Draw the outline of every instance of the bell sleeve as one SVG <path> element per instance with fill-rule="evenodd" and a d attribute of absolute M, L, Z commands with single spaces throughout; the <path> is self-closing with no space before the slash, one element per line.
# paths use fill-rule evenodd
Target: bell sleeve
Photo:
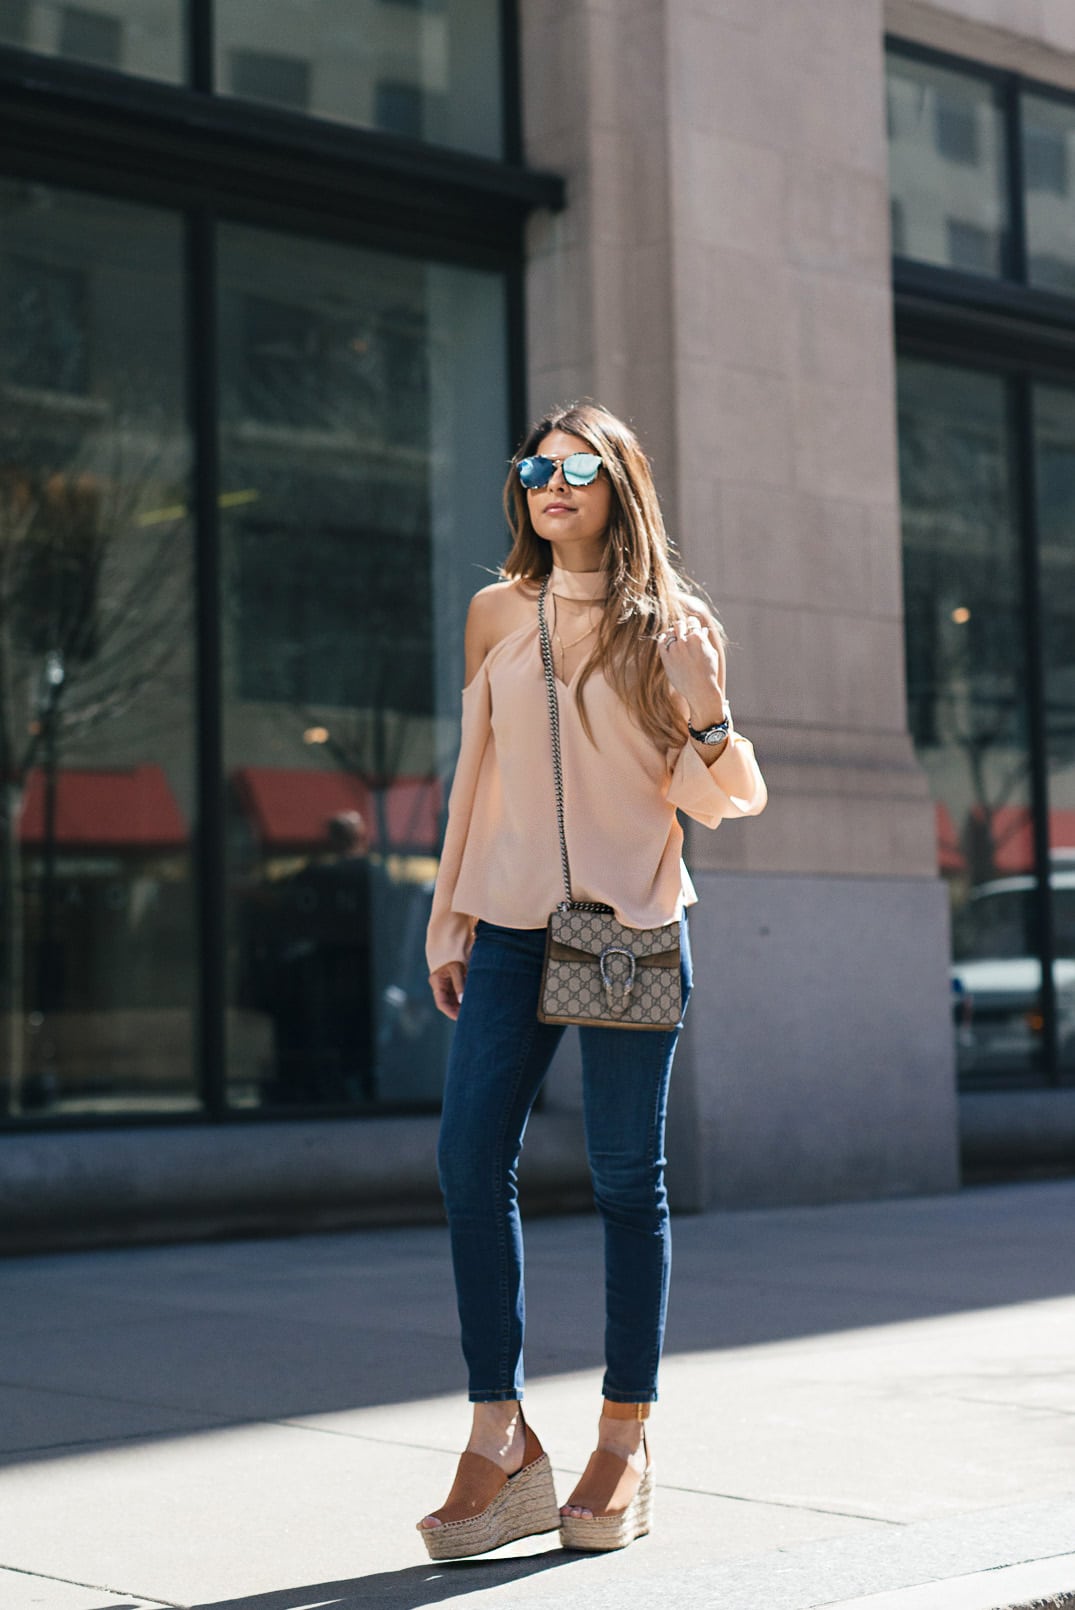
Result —
<path fill-rule="evenodd" d="M 767 790 L 750 741 L 733 730 L 723 751 L 708 767 L 688 740 L 678 752 L 672 750 L 670 757 L 672 768 L 667 791 L 667 799 L 686 815 L 714 830 L 724 818 L 759 815 L 767 801 Z"/>
<path fill-rule="evenodd" d="M 491 696 L 487 670 L 484 662 L 463 692 L 460 746 L 449 800 L 448 817 L 426 936 L 426 956 L 430 972 L 450 961 L 467 961 L 472 943 L 475 917 L 453 910 L 454 895 L 472 817 L 476 792 L 485 752 L 491 736 Z"/>

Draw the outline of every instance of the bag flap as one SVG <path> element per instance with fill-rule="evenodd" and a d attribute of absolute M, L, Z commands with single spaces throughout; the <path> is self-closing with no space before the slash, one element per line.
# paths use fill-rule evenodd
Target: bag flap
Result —
<path fill-rule="evenodd" d="M 640 929 L 628 927 L 605 914 L 570 909 L 566 911 L 555 910 L 551 915 L 549 925 L 550 938 L 549 953 L 557 959 L 581 959 L 598 957 L 606 945 L 624 946 L 637 960 L 658 965 L 673 965 L 679 961 L 679 921 L 652 928 Z M 573 953 L 571 957 L 557 953 L 561 951 Z"/>

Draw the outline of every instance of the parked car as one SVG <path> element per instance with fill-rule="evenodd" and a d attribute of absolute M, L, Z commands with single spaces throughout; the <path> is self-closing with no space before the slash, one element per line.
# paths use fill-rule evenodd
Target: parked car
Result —
<path fill-rule="evenodd" d="M 1040 1063 L 1043 1023 L 1041 1004 L 1042 967 L 1036 954 L 1035 878 L 1028 874 L 992 880 L 977 887 L 956 917 L 951 975 L 959 1076 L 986 1078 L 1034 1070 Z M 1058 1043 L 1060 1068 L 1075 1073 L 1075 867 L 1068 858 L 1056 857 L 1049 881 L 1053 894 L 1054 949 L 1053 976 L 1058 1016 Z"/>

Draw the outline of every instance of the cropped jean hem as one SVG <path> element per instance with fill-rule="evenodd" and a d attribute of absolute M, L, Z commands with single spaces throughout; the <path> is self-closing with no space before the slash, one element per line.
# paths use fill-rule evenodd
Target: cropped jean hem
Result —
<path fill-rule="evenodd" d="M 469 1395 L 469 1402 L 474 1403 L 521 1401 L 524 1395 L 522 1389 L 509 1389 L 502 1391 L 490 1391 L 470 1390 Z"/>

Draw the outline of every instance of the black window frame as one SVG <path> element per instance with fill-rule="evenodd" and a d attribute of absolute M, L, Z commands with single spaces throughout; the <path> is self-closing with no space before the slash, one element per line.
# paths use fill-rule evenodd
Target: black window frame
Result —
<path fill-rule="evenodd" d="M 897 352 L 1002 376 L 1009 388 L 1010 421 L 1025 608 L 1023 626 L 1028 685 L 1031 820 L 1035 879 L 1035 927 L 1042 967 L 1041 993 L 1046 1051 L 1039 1085 L 1054 1088 L 1066 1084 L 1060 1067 L 1054 963 L 1056 958 L 1054 911 L 1050 888 L 1049 789 L 1045 696 L 1046 670 L 1041 622 L 1040 537 L 1036 518 L 1034 388 L 1040 381 L 1075 387 L 1075 297 L 1032 285 L 1028 280 L 1022 98 L 1026 92 L 1075 107 L 1075 93 L 1018 73 L 886 34 L 885 53 L 968 74 L 998 87 L 1005 110 L 1008 158 L 1006 174 L 1010 212 L 1009 253 L 1003 276 L 988 277 L 892 253 L 891 270 Z M 1027 1080 L 1014 1077 L 1004 1088 L 1027 1088 Z"/>
<path fill-rule="evenodd" d="M 222 637 L 218 511 L 218 346 L 215 230 L 220 223 L 242 223 L 409 257 L 500 272 L 505 278 L 507 375 L 506 459 L 525 427 L 524 228 L 534 209 L 560 210 L 566 202 L 562 177 L 523 166 L 519 100 L 518 25 L 514 0 L 501 0 L 503 161 L 212 93 L 211 0 L 191 0 L 188 42 L 190 87 L 139 79 L 127 74 L 0 45 L 0 174 L 177 211 L 184 222 L 188 412 L 193 454 L 198 830 L 192 852 L 196 892 L 199 981 L 194 1074 L 201 1110 L 171 1114 L 0 1115 L 0 1133 L 158 1127 L 182 1124 L 292 1121 L 301 1117 L 370 1119 L 402 1112 L 387 1104 L 373 1112 L 333 1106 L 245 1109 L 228 1105 L 226 1078 L 226 802 L 222 724 Z"/>
<path fill-rule="evenodd" d="M 926 296 L 1011 314 L 1038 324 L 1075 328 L 1075 296 L 1033 285 L 1028 277 L 1024 148 L 1023 94 L 1031 94 L 1075 109 L 1075 92 L 1028 76 L 887 34 L 884 38 L 885 55 L 964 74 L 989 85 L 997 94 L 1004 113 L 1007 157 L 1005 178 L 1009 212 L 1009 230 L 1002 272 L 998 275 L 973 274 L 901 254 L 892 254 L 893 287 L 911 291 L 919 288 Z"/>

